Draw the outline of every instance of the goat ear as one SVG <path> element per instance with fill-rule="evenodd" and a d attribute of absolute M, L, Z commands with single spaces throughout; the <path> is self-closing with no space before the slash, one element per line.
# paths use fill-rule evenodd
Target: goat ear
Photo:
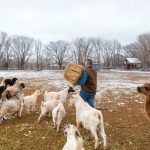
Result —
<path fill-rule="evenodd" d="M 68 124 L 64 126 L 65 130 L 64 131 L 64 135 L 66 135 L 68 131 L 68 129 L 70 125 L 71 124 Z"/>
<path fill-rule="evenodd" d="M 81 137 L 80 132 L 79 133 L 78 129 L 76 129 L 76 136 L 77 136 Z"/>
<path fill-rule="evenodd" d="M 64 129 L 68 128 L 70 124 L 69 123 L 64 125 Z"/>
<path fill-rule="evenodd" d="M 67 133 L 67 129 L 64 130 L 64 134 L 66 137 Z"/>

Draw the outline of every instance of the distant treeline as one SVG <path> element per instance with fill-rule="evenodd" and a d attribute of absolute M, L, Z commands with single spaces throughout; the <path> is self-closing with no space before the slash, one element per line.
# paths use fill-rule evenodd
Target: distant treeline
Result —
<path fill-rule="evenodd" d="M 65 65 L 69 62 L 73 62 L 82 64 L 88 58 L 92 58 L 94 62 L 105 68 L 122 68 L 125 58 L 130 57 L 134 57 L 139 58 L 142 63 L 142 67 L 146 69 L 150 67 L 150 33 L 142 34 L 138 36 L 135 42 L 125 46 L 122 46 L 118 40 L 107 40 L 100 37 L 92 37 L 88 38 L 80 37 L 76 38 L 70 42 L 65 41 L 61 40 L 57 41 L 50 41 L 44 45 L 40 39 L 37 40 L 31 37 L 26 36 L 22 35 L 14 35 L 10 36 L 4 32 L 0 32 L 0 69 L 34 69 L 38 70 L 45 69 L 63 69 Z"/>

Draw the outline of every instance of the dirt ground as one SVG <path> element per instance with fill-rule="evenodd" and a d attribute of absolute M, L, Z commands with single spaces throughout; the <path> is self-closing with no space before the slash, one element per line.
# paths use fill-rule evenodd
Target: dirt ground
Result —
<path fill-rule="evenodd" d="M 107 137 L 107 141 L 109 149 L 114 150 L 150 150 L 150 123 L 147 119 L 144 112 L 143 107 L 144 96 L 136 92 L 136 87 L 145 81 L 150 82 L 150 74 L 144 74 L 146 75 L 135 73 L 128 73 L 120 72 L 122 73 L 113 72 L 115 73 L 105 72 L 98 72 L 98 90 L 102 91 L 102 100 L 101 104 L 99 108 L 103 114 L 105 125 L 105 129 Z M 57 133 L 52 124 L 52 120 L 46 116 L 43 117 L 40 123 L 36 122 L 40 113 L 40 104 L 43 99 L 43 93 L 38 97 L 36 111 L 28 115 L 23 110 L 23 115 L 21 119 L 17 118 L 12 118 L 6 121 L 0 125 L 0 150 L 61 150 L 66 141 L 66 137 L 63 132 L 64 130 L 64 125 L 68 123 L 75 124 L 75 107 L 68 111 L 67 104 L 69 102 L 66 102 L 65 107 L 68 113 L 62 123 L 61 130 Z M 26 88 L 24 90 L 25 95 L 29 95 L 33 93 L 35 89 L 40 89 L 44 93 L 45 90 L 52 91 L 57 91 L 61 89 L 52 84 L 47 83 L 50 82 L 51 78 L 20 78 L 20 82 L 24 82 L 26 84 Z M 85 140 L 84 145 L 85 150 L 94 150 L 94 140 L 89 141 Z M 83 138 L 87 138 L 88 133 L 85 129 L 81 128 L 80 131 Z M 102 140 L 100 136 L 100 149 L 103 149 L 102 144 Z M 46 88 L 42 86 L 47 84 Z M 60 80 L 64 81 L 62 77 Z"/>

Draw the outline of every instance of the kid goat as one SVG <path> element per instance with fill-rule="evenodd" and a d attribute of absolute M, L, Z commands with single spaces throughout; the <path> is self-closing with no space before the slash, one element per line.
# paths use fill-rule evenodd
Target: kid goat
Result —
<path fill-rule="evenodd" d="M 69 86 L 70 87 L 65 88 L 65 89 L 58 92 L 47 92 L 47 90 L 44 94 L 44 101 L 48 101 L 53 99 L 54 97 L 59 96 L 60 96 L 60 97 L 64 103 L 66 101 L 68 94 L 68 93 L 73 92 L 75 92 L 73 88 Z"/>
<path fill-rule="evenodd" d="M 59 101 L 58 105 L 52 110 L 52 114 L 54 126 L 55 128 L 57 125 L 57 131 L 58 133 L 59 129 L 62 119 L 65 117 L 66 113 L 64 106 L 62 101 Z"/>
<path fill-rule="evenodd" d="M 37 101 L 37 98 L 40 94 L 40 90 L 36 90 L 32 95 L 26 96 L 22 99 L 24 99 L 24 107 L 25 107 L 28 114 L 31 114 L 29 113 L 35 110 L 35 106 Z"/>
<path fill-rule="evenodd" d="M 59 96 L 55 96 L 52 100 L 48 101 L 44 101 L 44 103 L 42 100 L 41 107 L 41 113 L 38 119 L 38 122 L 40 122 L 41 118 L 47 113 L 49 113 L 49 118 L 51 115 L 52 111 L 58 104 L 60 100 L 59 101 L 60 97 Z"/>
<path fill-rule="evenodd" d="M 64 133 L 67 133 L 67 141 L 63 148 L 63 150 L 84 150 L 83 145 L 83 141 L 81 136 L 76 126 L 69 124 L 65 130 Z"/>

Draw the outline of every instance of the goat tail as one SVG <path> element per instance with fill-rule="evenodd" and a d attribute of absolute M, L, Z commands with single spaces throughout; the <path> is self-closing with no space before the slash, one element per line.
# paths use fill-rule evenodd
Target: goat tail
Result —
<path fill-rule="evenodd" d="M 104 128 L 103 116 L 101 112 L 99 113 L 98 114 L 98 118 L 99 122 L 98 127 L 100 133 Z"/>
<path fill-rule="evenodd" d="M 100 112 L 98 116 L 99 120 L 99 126 L 98 124 L 99 128 L 99 133 L 102 137 L 103 141 L 103 145 L 104 149 L 107 149 L 107 138 L 105 132 L 104 126 L 103 117 L 102 113 Z"/>
<path fill-rule="evenodd" d="M 59 110 L 57 110 L 55 118 L 57 121 Z"/>

